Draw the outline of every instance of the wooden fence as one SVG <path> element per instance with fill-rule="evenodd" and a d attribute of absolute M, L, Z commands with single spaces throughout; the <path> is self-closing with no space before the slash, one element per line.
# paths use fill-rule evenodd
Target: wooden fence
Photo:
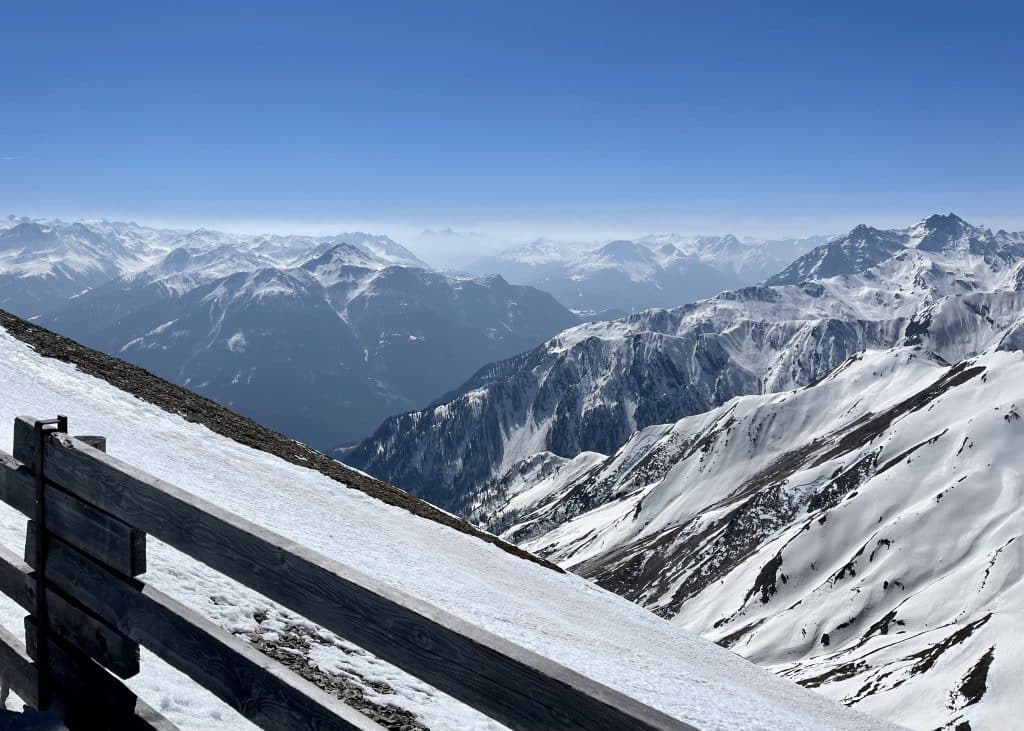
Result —
<path fill-rule="evenodd" d="M 0 590 L 27 611 L 24 644 L 0 627 L 0 676 L 30 707 L 55 711 L 70 728 L 171 729 L 175 727 L 120 683 L 139 672 L 141 644 L 264 729 L 380 729 L 372 720 L 136 577 L 145 572 L 147 533 L 309 619 L 513 729 L 618 729 L 696 731 L 693 727 L 246 520 L 107 455 L 103 437 L 68 437 L 66 417 L 45 421 L 19 416 L 15 422 L 13 456 L 0 452 L 0 498 L 29 518 L 24 562 L 0 546 Z"/>

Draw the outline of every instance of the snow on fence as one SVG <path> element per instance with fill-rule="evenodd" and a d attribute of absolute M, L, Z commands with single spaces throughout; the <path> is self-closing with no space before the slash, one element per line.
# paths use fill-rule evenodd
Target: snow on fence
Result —
<path fill-rule="evenodd" d="M 136 577 L 144 572 L 147 533 L 332 631 L 513 729 L 619 729 L 695 731 L 691 726 L 248 521 L 107 455 L 103 437 L 68 437 L 66 418 L 44 421 L 21 416 L 15 421 L 14 456 L 0 452 L 0 498 L 29 518 L 24 562 L 0 546 L 0 590 L 26 609 L 25 644 L 0 628 L 0 676 L 31 708 L 55 710 L 70 726 L 169 730 L 175 727 L 118 681 L 138 674 L 140 643 L 263 728 L 380 729 L 376 723 Z"/>

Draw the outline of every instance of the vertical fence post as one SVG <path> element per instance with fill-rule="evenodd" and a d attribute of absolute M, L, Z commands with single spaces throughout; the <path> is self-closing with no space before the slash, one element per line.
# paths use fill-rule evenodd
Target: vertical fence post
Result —
<path fill-rule="evenodd" d="M 49 658 L 49 619 L 46 597 L 45 573 L 48 548 L 47 544 L 45 479 L 43 465 L 46 438 L 53 432 L 68 433 L 68 418 L 62 415 L 53 420 L 37 420 L 34 424 L 36 446 L 34 463 L 35 481 L 35 552 L 36 558 L 35 617 L 37 636 L 36 648 L 37 680 L 37 691 L 39 710 L 46 710 L 52 702 L 52 685 Z"/>

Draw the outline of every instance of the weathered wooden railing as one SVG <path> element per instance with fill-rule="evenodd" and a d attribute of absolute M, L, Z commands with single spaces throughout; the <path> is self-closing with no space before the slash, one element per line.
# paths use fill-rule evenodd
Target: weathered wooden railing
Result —
<path fill-rule="evenodd" d="M 0 589 L 27 611 L 24 644 L 0 628 L 0 676 L 30 707 L 54 710 L 72 728 L 175 728 L 116 679 L 138 674 L 140 643 L 263 728 L 379 729 L 376 723 L 136 577 L 145 572 L 147 533 L 204 563 L 514 729 L 632 729 L 694 731 L 692 727 L 545 658 L 472 625 L 109 456 L 102 437 L 68 437 L 66 418 L 44 422 L 21 416 L 15 422 L 13 457 L 0 452 L 0 498 L 29 517 L 24 563 L 0 546 Z"/>

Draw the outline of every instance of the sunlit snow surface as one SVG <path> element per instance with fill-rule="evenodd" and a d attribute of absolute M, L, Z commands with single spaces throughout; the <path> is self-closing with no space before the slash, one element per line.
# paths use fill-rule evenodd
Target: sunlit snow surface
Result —
<path fill-rule="evenodd" d="M 0 331 L 0 448 L 10 451 L 15 414 L 69 415 L 73 433 L 106 434 L 111 454 L 357 569 L 708 731 L 746 729 L 885 729 L 886 724 L 852 712 L 770 674 L 723 649 L 577 577 L 552 571 L 516 558 L 488 544 L 377 501 L 313 472 L 245 447 L 119 391 L 60 362 L 41 358 L 25 345 Z M 230 630 L 253 631 L 255 609 L 271 610 L 271 625 L 283 619 L 271 604 L 150 538 L 148 574 L 143 578 Z M 383 700 L 412 710 L 432 729 L 481 729 L 499 727 L 467 708 L 363 654 L 317 644 L 311 660 L 325 667 L 349 662 L 368 678 L 384 680 L 397 691 Z M 245 728 L 237 715 L 145 652 L 142 674 L 129 682 L 147 701 L 185 729 Z M 10 551 L 22 551 L 25 518 L 5 507 L 0 515 L 0 540 Z M 8 602 L 2 615 L 4 627 L 21 636 L 22 612 Z"/>

